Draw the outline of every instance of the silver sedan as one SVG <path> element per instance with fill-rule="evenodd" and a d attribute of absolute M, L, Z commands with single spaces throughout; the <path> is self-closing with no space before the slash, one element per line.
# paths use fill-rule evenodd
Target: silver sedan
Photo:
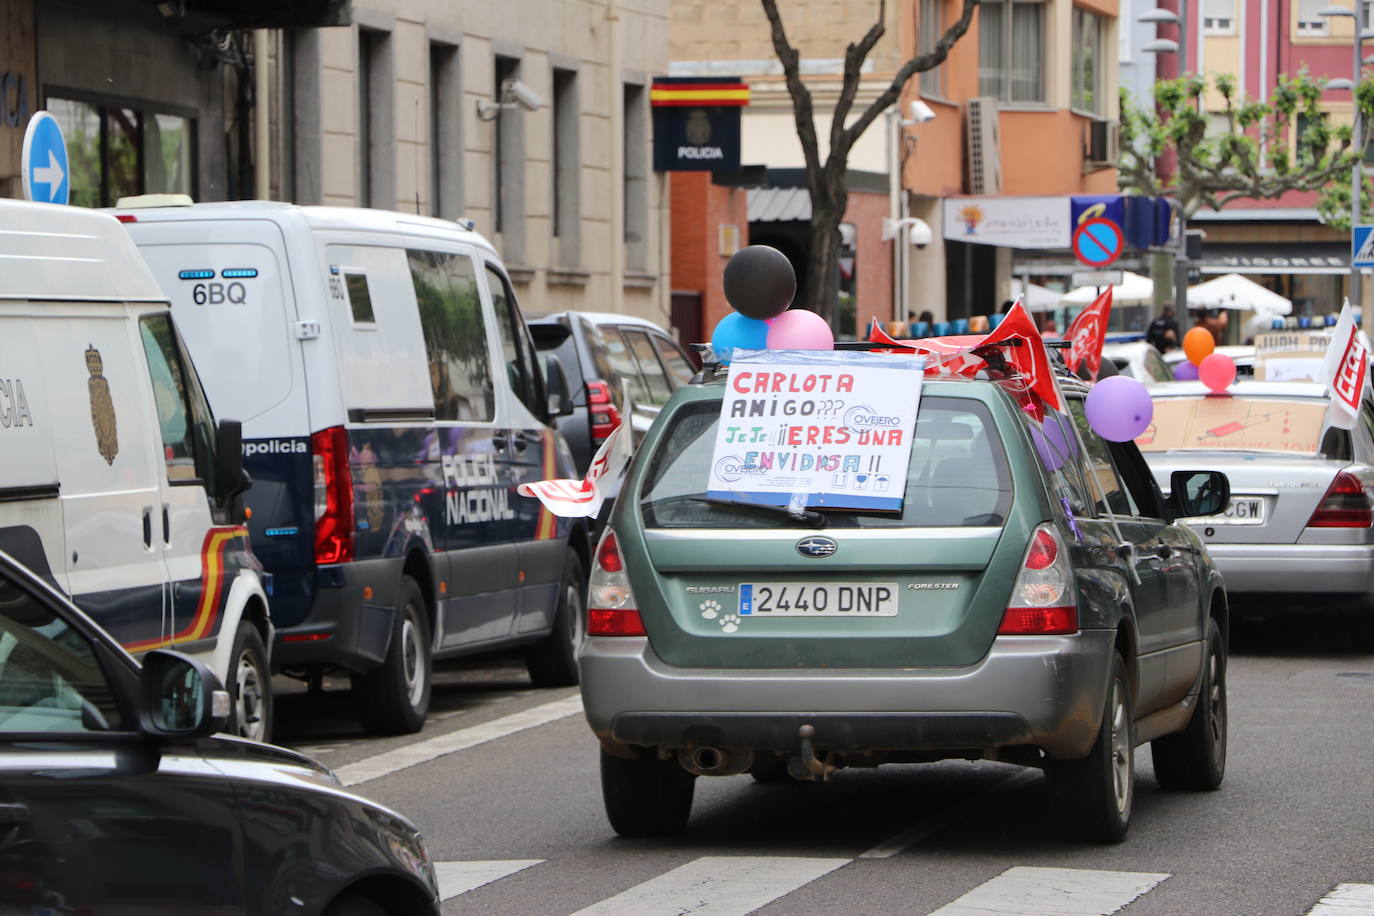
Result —
<path fill-rule="evenodd" d="M 1202 538 L 1223 575 L 1237 613 L 1335 606 L 1355 613 L 1365 636 L 1373 634 L 1374 550 L 1374 408 L 1367 389 L 1355 429 L 1348 431 L 1331 426 L 1325 387 L 1314 383 L 1243 381 L 1232 385 L 1224 395 L 1213 395 L 1199 382 L 1171 382 L 1150 386 L 1156 409 L 1153 423 L 1137 441 L 1162 489 L 1168 490 L 1171 471 L 1202 466 L 1226 473 L 1232 493 L 1228 507 L 1219 515 L 1185 520 Z"/>

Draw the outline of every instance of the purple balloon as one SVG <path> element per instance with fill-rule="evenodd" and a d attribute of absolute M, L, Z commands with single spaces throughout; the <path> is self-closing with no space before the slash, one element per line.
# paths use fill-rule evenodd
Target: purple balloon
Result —
<path fill-rule="evenodd" d="M 1189 361 L 1185 360 L 1174 366 L 1174 380 L 1199 380 L 1199 374 L 1198 367 Z"/>
<path fill-rule="evenodd" d="M 1119 375 L 1104 379 L 1095 384 L 1085 400 L 1085 411 L 1090 427 L 1102 438 L 1110 441 L 1123 442 L 1135 439 L 1147 429 L 1153 417 L 1153 402 L 1147 389 L 1140 382 L 1125 376 Z"/>
<path fill-rule="evenodd" d="M 1031 426 L 1031 436 L 1044 467 L 1049 471 L 1058 470 L 1071 457 L 1077 455 L 1077 440 L 1068 425 L 1071 421 L 1059 414 L 1047 413 L 1043 426 Z"/>

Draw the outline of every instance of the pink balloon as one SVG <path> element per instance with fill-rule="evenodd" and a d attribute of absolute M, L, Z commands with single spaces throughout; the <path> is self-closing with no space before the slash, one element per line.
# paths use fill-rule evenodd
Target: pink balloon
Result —
<path fill-rule="evenodd" d="M 805 309 L 795 308 L 786 311 L 769 322 L 767 345 L 769 349 L 834 350 L 834 336 L 827 322 L 816 313 Z"/>
<path fill-rule="evenodd" d="M 1212 353 L 1205 357 L 1198 366 L 1198 375 L 1202 382 L 1213 392 L 1224 392 L 1232 383 L 1235 379 L 1237 370 L 1234 360 L 1228 355 L 1217 353 Z"/>

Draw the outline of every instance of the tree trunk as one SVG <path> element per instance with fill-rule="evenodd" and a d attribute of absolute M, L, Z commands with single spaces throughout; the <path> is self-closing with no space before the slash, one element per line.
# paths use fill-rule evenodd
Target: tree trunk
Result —
<path fill-rule="evenodd" d="M 809 263 L 806 301 L 800 304 L 822 316 L 833 328 L 837 327 L 838 313 L 839 271 L 838 262 L 841 239 L 838 216 L 832 211 L 825 213 L 813 211 L 809 232 Z"/>

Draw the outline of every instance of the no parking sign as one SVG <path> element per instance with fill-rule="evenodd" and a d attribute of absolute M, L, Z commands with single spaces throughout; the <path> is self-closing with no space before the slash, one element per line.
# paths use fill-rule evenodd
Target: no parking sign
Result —
<path fill-rule="evenodd" d="M 1120 226 L 1114 221 L 1103 218 L 1087 220 L 1075 231 L 1072 240 L 1072 250 L 1080 262 L 1099 268 L 1108 266 L 1120 256 L 1124 247 L 1124 234 Z"/>

